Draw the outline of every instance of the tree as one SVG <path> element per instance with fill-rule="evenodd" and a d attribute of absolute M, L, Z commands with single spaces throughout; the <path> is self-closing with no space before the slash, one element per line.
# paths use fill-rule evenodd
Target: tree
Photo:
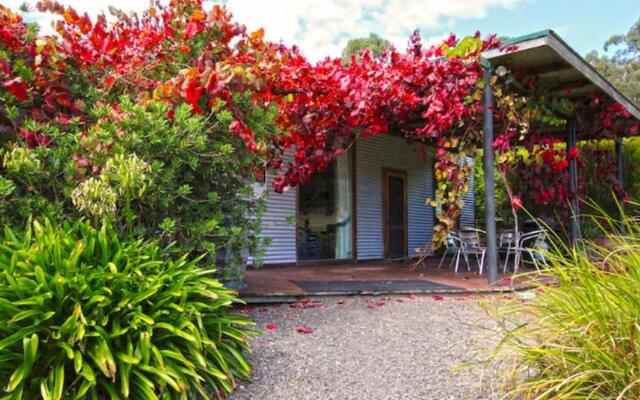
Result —
<path fill-rule="evenodd" d="M 595 50 L 586 55 L 586 59 L 599 71 L 618 88 L 624 93 L 636 104 L 640 104 L 640 18 L 630 29 L 627 34 L 621 35 L 613 35 L 604 45 L 605 54 L 601 55 Z M 610 50 L 614 50 L 610 56 L 605 53 Z"/>
<path fill-rule="evenodd" d="M 374 33 L 370 33 L 369 37 L 366 37 L 350 39 L 347 44 L 342 53 L 343 65 L 347 66 L 354 55 L 359 60 L 359 53 L 364 50 L 369 50 L 373 52 L 374 56 L 378 57 L 382 55 L 383 51 L 391 46 L 390 42 Z"/>

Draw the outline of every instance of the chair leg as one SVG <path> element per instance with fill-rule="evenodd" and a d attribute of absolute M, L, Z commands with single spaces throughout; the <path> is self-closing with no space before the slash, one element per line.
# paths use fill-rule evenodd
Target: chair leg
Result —
<path fill-rule="evenodd" d="M 521 250 L 516 249 L 514 255 L 514 273 L 512 274 L 516 275 L 518 272 L 521 259 Z"/>
<path fill-rule="evenodd" d="M 531 257 L 535 267 L 538 273 L 540 273 L 540 269 L 536 260 L 535 255 L 534 257 L 534 252 L 530 251 L 529 250 L 530 257 Z"/>
<path fill-rule="evenodd" d="M 548 263 L 545 255 L 541 253 L 542 259 L 542 261 L 545 267 L 545 269 L 548 269 L 549 265 Z"/>
<path fill-rule="evenodd" d="M 450 270 L 453 265 L 455 260 L 459 255 L 460 250 L 458 248 L 452 257 L 448 267 Z"/>
<path fill-rule="evenodd" d="M 479 269 L 479 274 L 482 274 L 482 265 L 483 255 L 484 253 L 481 254 L 481 257 L 479 257 L 477 253 L 475 255 L 477 263 L 478 263 Z"/>
<path fill-rule="evenodd" d="M 479 274 L 482 275 L 483 271 L 484 263 L 485 259 L 486 251 L 483 251 L 481 257 L 481 259 L 479 267 Z"/>
<path fill-rule="evenodd" d="M 462 252 L 464 257 L 468 272 L 469 271 L 471 271 L 471 269 L 470 267 L 468 254 L 466 252 Z"/>
<path fill-rule="evenodd" d="M 448 254 L 449 250 L 450 249 L 446 248 L 440 262 L 438 266 L 438 269 L 440 269 L 444 260 L 445 259 L 447 254 Z"/>
<path fill-rule="evenodd" d="M 460 257 L 461 252 L 462 251 L 458 250 L 455 258 L 456 258 L 455 268 L 454 271 L 456 274 L 458 273 Z"/>
<path fill-rule="evenodd" d="M 509 247 L 508 246 L 507 250 L 503 266 L 503 273 L 506 273 L 508 262 L 509 261 L 511 248 Z"/>

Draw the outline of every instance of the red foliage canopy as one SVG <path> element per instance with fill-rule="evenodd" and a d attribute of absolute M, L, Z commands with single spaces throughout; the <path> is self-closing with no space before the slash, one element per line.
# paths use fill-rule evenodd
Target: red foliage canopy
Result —
<path fill-rule="evenodd" d="M 437 147 L 437 177 L 455 197 L 440 193 L 441 219 L 446 229 L 460 210 L 459 198 L 465 191 L 469 165 L 460 165 L 457 156 L 468 154 L 481 137 L 481 97 L 483 69 L 478 60 L 482 51 L 500 46 L 494 35 L 482 40 L 479 34 L 459 40 L 453 35 L 439 45 L 428 47 L 423 45 L 417 32 L 411 37 L 406 52 L 389 49 L 378 59 L 367 52 L 344 67 L 339 59 L 326 59 L 313 65 L 296 48 L 266 41 L 262 30 L 251 33 L 234 21 L 226 8 L 216 5 L 209 11 L 204 10 L 200 0 L 172 0 L 166 7 L 157 4 L 140 15 L 128 15 L 116 10 L 110 10 L 117 18 L 111 23 L 102 15 L 96 21 L 49 0 L 38 4 L 39 10 L 57 13 L 61 19 L 55 24 L 59 37 L 37 37 L 30 33 L 20 17 L 0 5 L 0 44 L 9 56 L 0 56 L 0 83 L 11 96 L 8 106 L 17 106 L 20 114 L 11 116 L 6 105 L 3 110 L 4 119 L 33 146 L 51 144 L 43 133 L 22 129 L 25 118 L 66 125 L 73 116 L 86 119 L 86 90 L 89 86 L 101 92 L 104 101 L 116 103 L 119 93 L 134 94 L 139 101 L 188 102 L 194 113 L 208 113 L 215 104 L 222 103 L 236 118 L 228 129 L 242 138 L 249 149 L 264 153 L 270 167 L 283 171 L 273 184 L 279 192 L 306 181 L 316 171 L 321 171 L 357 139 L 393 132 L 412 140 L 428 141 Z M 504 151 L 519 142 L 527 124 L 524 118 L 518 118 L 512 101 L 498 101 L 495 112 L 500 129 L 496 141 L 497 151 Z M 250 118 L 243 114 L 236 101 L 239 94 L 252 94 L 255 105 L 276 111 L 278 129 L 269 138 L 256 141 Z M 615 129 L 619 119 L 629 117 L 620 105 L 600 104 L 594 100 L 602 129 Z M 561 171 L 566 161 L 554 158 L 550 168 Z M 285 165 L 282 155 L 287 152 L 294 153 L 294 162 Z"/>

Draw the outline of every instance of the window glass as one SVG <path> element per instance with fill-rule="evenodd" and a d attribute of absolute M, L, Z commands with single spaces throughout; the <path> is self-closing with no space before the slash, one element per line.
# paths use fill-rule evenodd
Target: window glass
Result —
<path fill-rule="evenodd" d="M 309 182 L 299 187 L 298 213 L 297 218 L 298 246 L 298 256 L 302 260 L 352 259 L 352 177 L 350 153 L 346 152 L 342 155 L 323 172 L 314 174 Z"/>

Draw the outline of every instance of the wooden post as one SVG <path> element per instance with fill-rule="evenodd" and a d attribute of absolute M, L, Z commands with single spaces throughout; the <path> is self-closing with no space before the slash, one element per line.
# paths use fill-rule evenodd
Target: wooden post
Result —
<path fill-rule="evenodd" d="M 494 167 L 494 158 L 495 158 L 493 146 L 494 136 L 494 126 L 493 113 L 494 101 L 491 83 L 492 69 L 490 65 L 485 67 L 484 74 L 485 85 L 483 89 L 483 131 L 484 135 L 483 146 L 484 153 L 483 158 L 483 164 L 485 191 L 485 208 L 486 242 L 487 249 L 486 251 L 485 264 L 488 275 L 488 281 L 490 285 L 494 285 L 498 283 L 498 269 L 497 246 L 496 221 L 495 196 Z"/>
<path fill-rule="evenodd" d="M 576 242 L 580 235 L 579 230 L 579 214 L 578 191 L 578 173 L 577 160 L 573 158 L 569 160 L 569 167 L 568 171 L 569 175 L 569 195 L 570 215 L 569 238 L 571 246 L 575 246 Z M 573 148 L 577 146 L 576 129 L 576 122 L 572 119 L 567 126 L 566 140 L 567 154 Z"/>

